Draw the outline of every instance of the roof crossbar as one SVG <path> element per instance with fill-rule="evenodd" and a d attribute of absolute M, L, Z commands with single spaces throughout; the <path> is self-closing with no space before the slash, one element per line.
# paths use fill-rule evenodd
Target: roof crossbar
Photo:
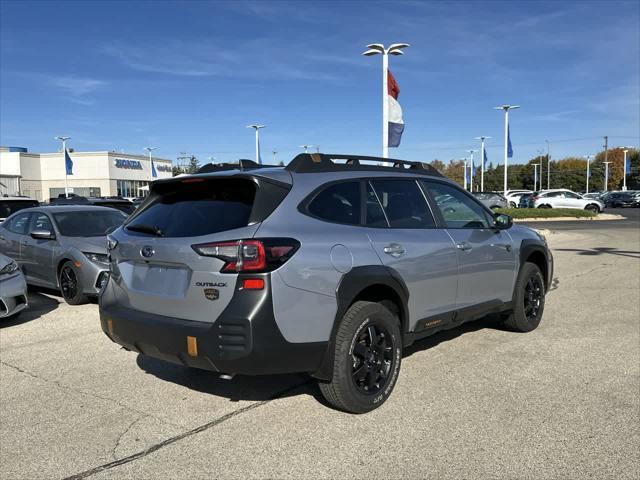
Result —
<path fill-rule="evenodd" d="M 331 172 L 340 171 L 389 171 L 395 169 L 401 170 L 405 173 L 411 173 L 435 176 L 443 176 L 432 166 L 423 162 L 401 160 L 370 156 L 343 154 L 303 153 L 296 156 L 285 168 L 286 170 L 297 173 Z M 373 162 L 373 165 L 362 162 Z"/>

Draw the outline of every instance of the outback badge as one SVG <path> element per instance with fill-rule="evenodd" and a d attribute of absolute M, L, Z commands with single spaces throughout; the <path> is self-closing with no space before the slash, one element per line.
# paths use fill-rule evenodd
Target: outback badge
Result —
<path fill-rule="evenodd" d="M 205 288 L 204 290 L 204 294 L 207 299 L 211 301 L 216 301 L 219 297 L 219 290 L 214 288 Z"/>

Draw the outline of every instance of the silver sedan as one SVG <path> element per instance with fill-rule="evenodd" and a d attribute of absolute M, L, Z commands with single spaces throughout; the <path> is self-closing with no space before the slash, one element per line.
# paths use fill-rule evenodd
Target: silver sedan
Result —
<path fill-rule="evenodd" d="M 21 210 L 11 216 L 0 225 L 0 252 L 10 256 L 20 265 L 28 284 L 43 287 L 59 289 L 65 301 L 73 305 L 85 303 L 90 296 L 96 296 L 108 278 L 109 272 L 106 245 L 106 235 L 121 225 L 126 218 L 125 214 L 116 209 L 93 206 L 49 206 Z"/>
<path fill-rule="evenodd" d="M 0 254 L 0 319 L 3 319 L 16 316 L 28 306 L 26 281 L 17 263 L 6 255 Z"/>

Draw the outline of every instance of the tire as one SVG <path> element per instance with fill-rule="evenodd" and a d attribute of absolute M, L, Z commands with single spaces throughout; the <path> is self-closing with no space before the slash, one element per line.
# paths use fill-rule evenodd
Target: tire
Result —
<path fill-rule="evenodd" d="M 588 211 L 595 213 L 600 213 L 600 209 L 597 205 L 593 204 L 588 204 L 590 205 L 585 206 L 585 210 Z"/>
<path fill-rule="evenodd" d="M 347 310 L 338 328 L 335 343 L 333 376 L 331 382 L 319 384 L 321 393 L 330 404 L 343 411 L 360 414 L 374 410 L 385 402 L 392 392 L 398 377 L 402 356 L 402 342 L 399 323 L 392 313 L 384 306 L 375 302 L 358 301 Z M 371 349 L 372 344 L 378 348 Z"/>
<path fill-rule="evenodd" d="M 513 311 L 504 321 L 504 326 L 510 330 L 518 332 L 529 332 L 537 328 L 542 318 L 545 301 L 545 283 L 541 272 L 538 266 L 530 262 L 525 262 L 521 268 L 515 285 Z M 532 292 L 530 296 L 528 292 Z"/>
<path fill-rule="evenodd" d="M 513 209 L 517 208 L 517 206 L 514 202 L 510 202 L 509 205 L 509 207 Z"/>
<path fill-rule="evenodd" d="M 61 294 L 67 304 L 72 305 L 80 305 L 88 302 L 88 297 L 82 293 L 82 287 L 80 283 L 80 276 L 78 270 L 71 261 L 67 261 L 61 266 L 58 278 Z"/>
<path fill-rule="evenodd" d="M 539 208 L 543 209 L 546 208 L 553 208 L 549 205 L 547 204 L 543 204 L 538 207 Z"/>

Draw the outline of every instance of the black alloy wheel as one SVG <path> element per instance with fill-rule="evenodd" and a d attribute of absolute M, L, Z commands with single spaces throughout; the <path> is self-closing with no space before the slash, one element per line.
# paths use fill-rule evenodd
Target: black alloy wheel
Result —
<path fill-rule="evenodd" d="M 538 319 L 544 299 L 544 286 L 540 275 L 531 275 L 529 278 L 525 287 L 524 298 L 524 313 L 527 319 L 531 323 L 535 323 Z"/>
<path fill-rule="evenodd" d="M 62 266 L 59 273 L 59 283 L 61 292 L 65 302 L 71 305 L 79 305 L 87 302 L 87 296 L 82 293 L 82 287 L 79 274 L 75 266 L 71 261 L 67 261 Z"/>
<path fill-rule="evenodd" d="M 358 391 L 365 394 L 372 395 L 377 393 L 385 387 L 390 373 L 393 360 L 393 348 L 391 336 L 384 326 L 376 322 L 372 322 L 360 334 L 356 340 L 352 354 L 353 362 L 352 379 Z"/>

